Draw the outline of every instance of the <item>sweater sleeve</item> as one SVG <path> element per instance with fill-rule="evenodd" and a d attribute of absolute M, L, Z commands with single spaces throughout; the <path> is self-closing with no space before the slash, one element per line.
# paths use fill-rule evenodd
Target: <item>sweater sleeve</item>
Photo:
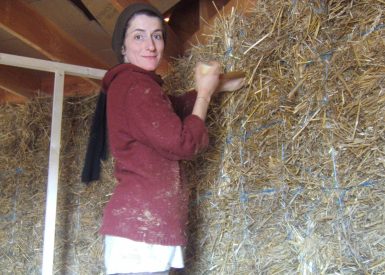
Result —
<path fill-rule="evenodd" d="M 192 158 L 198 153 L 208 146 L 208 134 L 207 129 L 203 121 L 197 116 L 189 114 L 182 120 L 175 112 L 170 101 L 161 88 L 155 81 L 139 81 L 135 83 L 127 94 L 126 101 L 126 106 L 128 106 L 126 119 L 128 128 L 130 133 L 134 139 L 152 148 L 168 159 L 179 160 Z"/>
<path fill-rule="evenodd" d="M 195 102 L 197 94 L 196 91 L 193 90 L 178 96 L 169 96 L 171 102 L 175 111 L 181 119 L 183 119 L 192 113 L 192 112 Z"/>

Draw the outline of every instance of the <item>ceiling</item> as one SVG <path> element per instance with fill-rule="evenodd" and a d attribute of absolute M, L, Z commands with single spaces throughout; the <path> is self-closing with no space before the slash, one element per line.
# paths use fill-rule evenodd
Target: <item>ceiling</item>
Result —
<path fill-rule="evenodd" d="M 103 69 L 107 69 L 117 63 L 111 48 L 110 43 L 112 33 L 117 16 L 128 4 L 140 1 L 130 0 L 0 0 L 0 7 L 1 12 L 0 21 L 0 53 L 4 53 L 23 56 Z M 172 57 L 180 56 L 195 41 L 209 21 L 213 19 L 217 13 L 216 9 L 224 8 L 233 1 L 225 0 L 148 0 L 139 2 L 148 2 L 158 8 L 169 20 L 168 25 L 168 38 L 165 59 L 159 69 L 159 73 L 163 74 L 167 71 L 168 61 Z M 25 102 L 39 94 L 51 94 L 53 89 L 53 74 L 8 66 L 0 65 L 0 103 L 18 103 Z M 100 82 L 87 80 L 77 77 L 67 76 L 65 80 L 64 95 L 90 94 L 98 91 Z"/>

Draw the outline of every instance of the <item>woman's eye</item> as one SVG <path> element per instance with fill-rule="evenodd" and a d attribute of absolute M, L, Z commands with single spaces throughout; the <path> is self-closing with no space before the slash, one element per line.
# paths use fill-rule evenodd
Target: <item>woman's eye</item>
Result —
<path fill-rule="evenodd" d="M 153 35 L 154 39 L 158 40 L 162 40 L 163 38 L 162 34 L 155 34 Z"/>
<path fill-rule="evenodd" d="M 137 40 L 142 40 L 143 39 L 143 35 L 139 34 L 135 34 L 137 35 L 134 35 L 134 39 Z"/>

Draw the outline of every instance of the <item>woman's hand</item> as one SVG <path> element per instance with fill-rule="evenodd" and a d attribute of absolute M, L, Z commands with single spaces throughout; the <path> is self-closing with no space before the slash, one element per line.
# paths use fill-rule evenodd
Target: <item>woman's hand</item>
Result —
<path fill-rule="evenodd" d="M 195 74 L 196 90 L 198 94 L 198 97 L 205 97 L 209 101 L 211 97 L 217 89 L 219 84 L 220 66 L 218 62 L 213 61 L 208 64 L 198 63 L 195 69 Z"/>
<path fill-rule="evenodd" d="M 218 62 L 211 62 L 208 64 L 198 63 L 195 69 L 195 82 L 197 94 L 196 100 L 193 109 L 192 114 L 193 114 L 199 117 L 203 120 L 205 120 L 207 114 L 207 110 L 212 96 L 216 91 L 218 87 L 219 81 L 220 70 L 220 66 Z"/>

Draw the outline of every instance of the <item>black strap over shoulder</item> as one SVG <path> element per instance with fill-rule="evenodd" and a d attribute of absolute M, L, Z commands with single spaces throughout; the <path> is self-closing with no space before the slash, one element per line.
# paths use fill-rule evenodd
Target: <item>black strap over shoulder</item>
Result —
<path fill-rule="evenodd" d="M 106 112 L 107 94 L 103 91 L 101 91 L 98 98 L 96 107 L 91 127 L 87 149 L 82 173 L 81 177 L 81 181 L 87 184 L 100 178 L 101 160 L 106 160 L 107 158 L 108 145 L 107 144 L 107 125 Z"/>

